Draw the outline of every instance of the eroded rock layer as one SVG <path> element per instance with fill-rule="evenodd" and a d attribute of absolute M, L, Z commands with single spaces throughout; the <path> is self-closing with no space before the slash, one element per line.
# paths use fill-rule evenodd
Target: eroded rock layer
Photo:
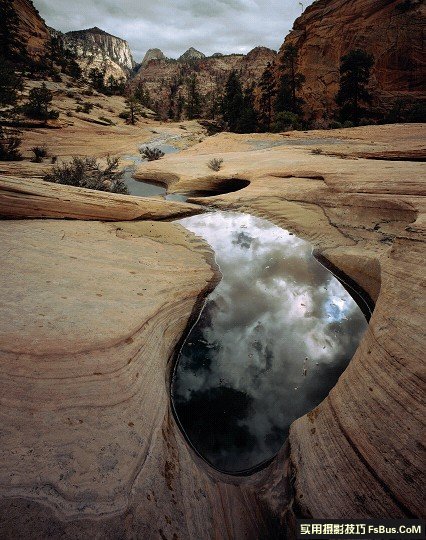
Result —
<path fill-rule="evenodd" d="M 426 75 L 424 56 L 424 39 L 426 15 L 426 7 L 422 0 L 357 0 L 349 2 L 345 0 L 318 0 L 308 7 L 302 16 L 295 21 L 293 31 L 288 35 L 280 52 L 282 55 L 284 46 L 290 44 L 297 47 L 299 71 L 307 77 L 300 94 L 306 100 L 306 111 L 318 117 L 330 117 L 336 107 L 334 99 L 338 89 L 340 58 L 351 50 L 358 48 L 365 50 L 374 56 L 375 63 L 371 85 L 380 106 L 388 108 L 396 98 L 417 98 L 425 93 L 424 83 Z"/>
<path fill-rule="evenodd" d="M 355 158 L 368 149 L 384 155 L 421 150 L 423 125 L 344 129 L 332 140 L 328 131 L 285 136 L 222 134 L 159 162 L 141 165 L 139 175 L 163 180 L 172 192 L 215 189 L 235 178 L 247 180 L 242 190 L 193 201 L 219 208 L 246 211 L 269 220 L 304 237 L 337 268 L 364 288 L 377 304 L 369 328 L 349 366 L 327 398 L 318 407 L 292 425 L 288 442 L 267 469 L 242 479 L 218 474 L 194 456 L 176 425 L 170 409 L 169 384 L 174 352 L 190 318 L 219 276 L 211 252 L 205 244 L 176 225 L 154 222 L 113 222 L 53 220 L 3 220 L 0 229 L 3 251 L 1 331 L 1 371 L 0 536 L 7 538 L 75 538 L 94 537 L 224 539 L 291 537 L 295 515 L 332 518 L 423 516 L 422 507 L 424 334 L 424 279 L 421 273 L 425 230 L 423 163 Z M 54 192 L 58 209 L 75 204 L 70 191 L 85 191 L 68 188 Z M 10 208 L 32 203 L 28 185 L 7 201 Z M 222 155 L 223 168 L 215 175 L 206 167 L 209 159 Z M 133 219 L 120 213 L 120 206 L 111 205 L 110 218 Z M 321 153 L 312 154 L 312 143 L 321 148 Z M 167 201 L 155 216 L 167 211 Z"/>

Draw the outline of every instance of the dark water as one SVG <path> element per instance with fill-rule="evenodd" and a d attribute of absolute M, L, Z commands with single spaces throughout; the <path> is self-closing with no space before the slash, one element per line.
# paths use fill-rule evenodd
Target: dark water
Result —
<path fill-rule="evenodd" d="M 132 178 L 138 164 L 147 161 L 140 155 L 133 156 L 124 156 L 125 160 L 133 161 L 133 165 L 126 167 L 123 179 L 129 190 L 129 194 L 144 197 L 161 196 L 169 198 L 165 196 L 167 191 L 165 186 L 155 184 L 144 181 L 138 181 Z M 171 145 L 163 143 L 164 138 L 160 138 L 154 140 L 149 143 L 140 145 L 142 147 L 158 148 L 166 154 L 175 153 L 179 151 L 179 149 Z"/>
<path fill-rule="evenodd" d="M 312 409 L 324 399 L 350 361 L 367 326 L 362 312 L 337 279 L 313 258 L 310 244 L 264 220 L 243 214 L 212 212 L 178 221 L 186 228 L 205 238 L 214 249 L 223 277 L 219 285 L 210 295 L 198 321 L 186 339 L 179 357 L 172 383 L 172 398 L 178 420 L 191 443 L 206 460 L 218 469 L 235 473 L 252 468 L 275 455 L 286 439 L 290 423 Z"/>

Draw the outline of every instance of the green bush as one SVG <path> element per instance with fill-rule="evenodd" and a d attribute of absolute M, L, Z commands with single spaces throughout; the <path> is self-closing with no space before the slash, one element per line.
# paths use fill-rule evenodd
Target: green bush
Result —
<path fill-rule="evenodd" d="M 110 119 L 106 117 L 102 116 L 100 116 L 99 119 L 100 120 L 109 124 L 110 125 L 115 125 L 115 123 Z"/>
<path fill-rule="evenodd" d="M 301 129 L 301 125 L 300 120 L 298 115 L 290 111 L 282 111 L 277 114 L 271 128 L 273 132 L 279 132 L 293 130 Z"/>
<path fill-rule="evenodd" d="M 50 172 L 43 177 L 45 181 L 84 188 L 123 194 L 128 194 L 128 189 L 123 180 L 124 171 L 118 171 L 119 162 L 119 158 L 107 156 L 107 166 L 103 169 L 94 157 L 74 157 L 71 162 L 55 165 Z"/>
<path fill-rule="evenodd" d="M 354 123 L 353 122 L 348 120 L 344 122 L 342 127 L 345 128 L 350 128 L 354 127 Z"/>
<path fill-rule="evenodd" d="M 84 103 L 80 106 L 79 104 L 76 108 L 76 112 L 82 112 L 86 114 L 89 114 L 91 111 L 93 107 L 93 104 L 89 103 L 85 102 L 87 103 Z"/>
<path fill-rule="evenodd" d="M 48 153 L 46 147 L 44 146 L 36 146 L 30 149 L 34 154 L 34 158 L 31 160 L 36 163 L 41 163 L 46 156 L 47 158 Z"/>
<path fill-rule="evenodd" d="M 15 130 L 8 130 L 0 126 L 0 161 L 17 161 L 22 160 L 22 155 L 19 151 L 19 148 L 22 142 L 19 131 Z"/>
<path fill-rule="evenodd" d="M 330 122 L 329 127 L 331 129 L 338 129 L 342 128 L 342 123 L 338 121 L 334 120 Z"/>
<path fill-rule="evenodd" d="M 151 161 L 158 160 L 165 155 L 163 151 L 162 151 L 158 148 L 150 148 L 146 146 L 147 147 L 140 148 L 140 153 L 145 160 Z"/>
<path fill-rule="evenodd" d="M 210 169 L 217 172 L 221 169 L 223 163 L 223 159 L 221 158 L 213 158 L 213 159 L 209 161 L 207 165 L 209 168 Z"/>

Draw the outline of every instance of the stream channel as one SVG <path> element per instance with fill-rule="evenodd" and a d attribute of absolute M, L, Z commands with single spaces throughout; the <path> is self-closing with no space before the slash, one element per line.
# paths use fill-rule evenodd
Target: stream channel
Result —
<path fill-rule="evenodd" d="M 188 333 L 177 356 L 171 387 L 172 404 L 178 423 L 191 446 L 201 457 L 216 469 L 231 474 L 248 474 L 263 466 L 276 455 L 287 437 L 291 423 L 313 409 L 327 396 L 350 361 L 368 325 L 366 317 L 354 298 L 362 305 L 362 300 L 314 258 L 311 244 L 263 219 L 243 213 L 211 211 L 176 221 L 207 241 L 213 249 L 222 275 L 221 281 L 208 297 L 198 318 Z M 153 196 L 147 185 L 135 190 L 128 184 L 132 195 Z M 167 196 L 165 188 L 155 195 Z"/>

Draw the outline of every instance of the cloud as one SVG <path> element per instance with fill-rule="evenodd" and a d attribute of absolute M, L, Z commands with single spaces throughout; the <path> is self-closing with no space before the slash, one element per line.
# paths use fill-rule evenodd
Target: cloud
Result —
<path fill-rule="evenodd" d="M 238 427 L 245 427 L 244 436 L 248 440 L 238 448 L 212 449 L 206 455 L 215 465 L 231 471 L 255 465 L 274 454 L 283 442 L 291 422 L 315 407 L 329 392 L 353 355 L 367 325 L 362 313 L 337 279 L 313 258 L 311 245 L 264 220 L 242 214 L 214 212 L 180 220 L 183 225 L 207 240 L 213 248 L 224 278 L 212 293 L 198 322 L 184 347 L 174 383 L 174 393 L 189 420 L 201 409 L 204 420 L 222 412 L 216 402 L 210 403 L 213 389 L 226 387 L 246 396 L 251 405 L 238 420 Z M 204 431 L 200 432 L 189 422 L 186 432 L 204 451 Z M 219 423 L 221 439 L 233 441 L 235 426 Z"/>
<path fill-rule="evenodd" d="M 73 0 L 34 0 L 34 4 L 48 25 L 64 32 L 97 26 L 112 34 L 126 39 L 129 43 L 136 60 L 140 61 L 149 48 L 160 48 L 168 56 L 175 58 L 192 46 L 208 55 L 217 52 L 227 53 L 238 52 L 246 53 L 259 44 L 278 50 L 295 19 L 302 12 L 298 0 L 165 0 L 161 2 L 153 2 L 149 0 L 124 0 L 120 2 L 113 0 Z M 308 6 L 314 0 L 307 0 L 304 5 Z"/>

